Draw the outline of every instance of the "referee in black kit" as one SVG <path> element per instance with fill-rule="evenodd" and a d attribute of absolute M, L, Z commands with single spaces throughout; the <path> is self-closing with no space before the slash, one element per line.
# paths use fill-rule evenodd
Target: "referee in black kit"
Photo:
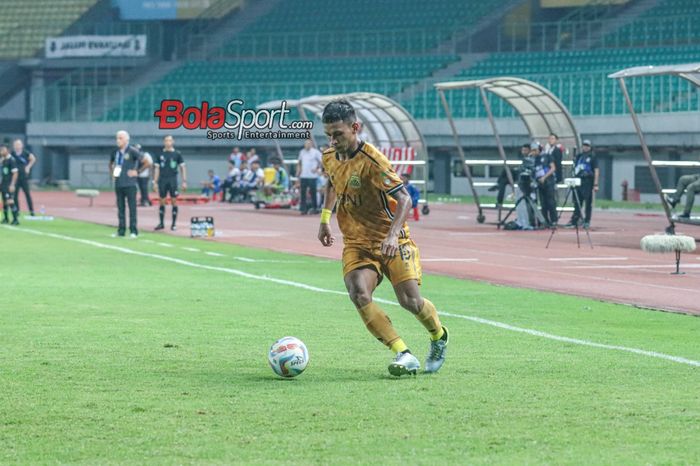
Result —
<path fill-rule="evenodd" d="M 186 190 L 187 186 L 186 179 L 186 170 L 184 161 L 180 152 L 174 149 L 174 138 L 170 135 L 166 135 L 163 140 L 163 148 L 161 152 L 157 157 L 155 161 L 153 186 L 155 191 L 157 191 L 159 196 L 159 223 L 154 230 L 160 230 L 164 229 L 164 222 L 166 199 L 169 193 L 172 207 L 172 219 L 171 230 L 175 232 L 178 212 L 177 199 L 179 195 L 178 177 L 178 169 L 182 177 L 182 191 Z"/>
<path fill-rule="evenodd" d="M 117 202 L 119 223 L 117 232 L 114 236 L 125 236 L 126 227 L 125 214 L 125 203 L 128 203 L 129 211 L 129 222 L 130 236 L 134 238 L 138 237 L 136 200 L 137 188 L 137 177 L 139 171 L 147 169 L 150 165 L 144 161 L 142 153 L 129 145 L 130 135 L 125 131 L 121 130 L 116 133 L 117 150 L 113 151 L 110 157 L 109 169 L 115 182 L 115 190 Z"/>

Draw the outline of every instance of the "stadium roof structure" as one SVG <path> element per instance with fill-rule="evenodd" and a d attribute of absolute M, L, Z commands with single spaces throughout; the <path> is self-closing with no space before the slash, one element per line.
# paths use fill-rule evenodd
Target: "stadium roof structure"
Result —
<path fill-rule="evenodd" d="M 343 98 L 349 101 L 354 107 L 359 118 L 363 125 L 363 139 L 378 147 L 412 147 L 416 152 L 416 157 L 421 160 L 427 160 L 426 143 L 413 117 L 397 102 L 383 95 L 365 92 L 355 92 L 355 93 L 320 96 L 316 95 L 294 100 L 286 100 L 288 106 L 297 108 L 304 119 L 308 119 L 307 112 L 320 119 L 324 107 L 333 100 Z M 278 108 L 281 103 L 280 99 L 258 105 L 258 109 L 271 109 Z"/>
<path fill-rule="evenodd" d="M 664 163 L 654 162 L 644 136 L 634 105 L 628 91 L 625 79 L 630 78 L 653 76 L 676 76 L 686 80 L 700 88 L 700 63 L 656 66 L 641 66 L 624 69 L 609 75 L 610 79 L 617 79 L 623 94 L 641 144 L 643 154 L 646 160 L 656 189 L 661 199 L 669 224 L 666 230 L 668 234 L 675 234 L 675 222 L 700 225 L 697 221 L 679 219 L 674 217 L 669 206 L 665 200 L 664 191 L 662 187 L 655 166 L 663 166 Z"/>
<path fill-rule="evenodd" d="M 524 123 L 531 138 L 535 140 L 546 140 L 551 133 L 557 134 L 561 143 L 568 147 L 580 148 L 580 136 L 566 106 L 548 89 L 534 82 L 514 77 L 493 77 L 475 80 L 441 82 L 433 84 L 440 96 L 441 101 L 449 122 L 460 157 L 464 163 L 468 164 L 463 152 L 450 107 L 444 92 L 466 89 L 478 89 L 497 143 L 499 154 L 504 163 L 504 167 L 511 186 L 514 184 L 505 153 L 486 92 L 489 92 L 501 98 L 514 108 Z M 465 170 L 479 213 L 477 220 L 484 221 L 481 206 L 470 171 Z"/>

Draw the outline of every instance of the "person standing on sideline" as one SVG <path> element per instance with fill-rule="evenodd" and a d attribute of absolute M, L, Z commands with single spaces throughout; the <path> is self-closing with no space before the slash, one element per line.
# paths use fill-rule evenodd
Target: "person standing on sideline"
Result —
<path fill-rule="evenodd" d="M 530 156 L 534 158 L 535 177 L 538 184 L 538 191 L 542 214 L 549 228 L 556 228 L 558 220 L 555 189 L 556 191 L 556 173 L 555 162 L 549 154 L 545 153 L 541 153 L 541 147 L 538 142 L 531 143 L 531 151 Z"/>
<path fill-rule="evenodd" d="M 19 171 L 16 160 L 11 154 L 7 146 L 0 144 L 0 164 L 2 172 L 2 179 L 0 183 L 0 191 L 2 196 L 3 210 L 3 218 L 1 223 L 5 224 L 9 223 L 8 210 L 12 211 L 12 225 L 19 225 L 18 218 L 18 210 L 14 200 L 14 195 L 19 177 Z"/>
<path fill-rule="evenodd" d="M 556 134 L 552 133 L 548 138 L 548 142 L 545 147 L 544 151 L 542 153 L 550 156 L 555 165 L 555 183 L 563 183 L 563 173 L 562 162 L 563 156 L 562 147 Z"/>
<path fill-rule="evenodd" d="M 420 364 L 396 331 L 390 319 L 373 299 L 372 295 L 384 276 L 390 281 L 400 305 L 414 315 L 429 335 L 430 347 L 424 370 L 429 373 L 437 372 L 444 363 L 448 341 L 448 331 L 441 323 L 435 306 L 421 295 L 420 288 L 422 273 L 419 250 L 412 240 L 406 220 L 412 202 L 401 179 L 393 169 L 388 159 L 377 148 L 359 139 L 361 125 L 351 104 L 345 99 L 329 102 L 321 113 L 324 130 L 332 147 L 323 153 L 323 166 L 329 175 L 324 208 L 321 215 L 318 238 L 324 247 L 331 247 L 335 241 L 330 225 L 332 209 L 336 207 L 338 224 L 343 235 L 344 247 L 342 255 L 344 281 L 349 295 L 369 333 L 396 354 L 387 369 L 394 376 L 416 374 Z"/>
<path fill-rule="evenodd" d="M 581 179 L 581 184 L 576 189 L 581 209 L 585 204 L 583 229 L 588 229 L 590 226 L 593 198 L 593 193 L 598 191 L 599 181 L 599 170 L 598 161 L 596 156 L 592 149 L 592 145 L 590 140 L 584 140 L 582 144 L 582 149 L 581 153 L 577 154 L 574 164 L 574 176 Z M 581 218 L 581 212 L 578 205 L 574 200 L 574 212 L 570 221 L 565 227 L 570 228 L 577 226 Z"/>
<path fill-rule="evenodd" d="M 116 133 L 117 149 L 110 154 L 109 170 L 115 182 L 115 189 L 118 211 L 118 232 L 112 236 L 124 237 L 126 232 L 125 204 L 128 204 L 129 212 L 129 222 L 130 236 L 135 239 L 138 235 L 136 202 L 137 180 L 139 171 L 149 168 L 140 152 L 129 144 L 130 137 L 127 131 L 121 130 Z"/>
<path fill-rule="evenodd" d="M 25 197 L 27 202 L 27 206 L 31 216 L 35 216 L 32 198 L 30 193 L 29 180 L 31 169 L 36 162 L 36 157 L 30 152 L 26 150 L 21 139 L 17 139 L 13 141 L 13 151 L 12 156 L 16 162 L 18 170 L 18 179 L 16 189 L 14 193 L 14 205 L 18 212 L 20 208 L 19 199 L 19 194 L 20 190 L 24 191 Z"/>
<path fill-rule="evenodd" d="M 300 209 L 301 215 L 312 214 L 318 213 L 318 209 L 316 191 L 319 174 L 322 161 L 322 155 L 320 151 L 314 147 L 312 140 L 306 140 L 303 149 L 299 152 L 296 175 L 300 180 Z M 307 190 L 310 191 L 311 203 L 311 208 L 307 204 Z"/>
<path fill-rule="evenodd" d="M 139 172 L 137 181 L 140 194 L 140 206 L 152 206 L 151 202 L 149 198 L 150 189 L 149 184 L 151 176 L 151 167 Z M 143 152 L 143 159 L 152 167 L 153 161 L 151 154 L 146 151 L 142 151 L 142 146 L 139 144 L 135 144 L 134 147 L 141 152 Z"/>
<path fill-rule="evenodd" d="M 153 188 L 159 195 L 159 223 L 154 230 L 160 230 L 164 229 L 164 222 L 166 199 L 169 193 L 171 204 L 172 216 L 171 231 L 175 231 L 178 212 L 177 198 L 179 195 L 178 174 L 179 169 L 182 180 L 182 190 L 185 191 L 187 187 L 186 178 L 186 170 L 184 161 L 180 152 L 174 149 L 174 138 L 170 135 L 166 135 L 163 139 L 163 148 L 157 159 L 154 169 L 154 177 Z"/>

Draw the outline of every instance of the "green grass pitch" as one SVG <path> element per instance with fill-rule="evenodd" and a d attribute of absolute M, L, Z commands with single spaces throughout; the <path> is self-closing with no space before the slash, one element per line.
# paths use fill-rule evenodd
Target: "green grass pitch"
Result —
<path fill-rule="evenodd" d="M 491 320 L 564 337 L 646 350 L 686 358 L 691 364 L 612 349 L 563 342 L 455 317 L 442 318 L 452 332 L 447 362 L 439 374 L 392 380 L 386 370 L 391 354 L 368 335 L 344 291 L 339 262 L 146 233 L 136 240 L 110 238 L 111 228 L 57 219 L 53 222 L 26 222 L 18 229 L 0 227 L 0 464 L 161 464 L 641 464 L 700 464 L 700 366 L 700 319 L 567 296 L 490 285 L 431 275 L 424 277 L 423 291 L 442 311 Z M 266 362 L 268 345 L 287 334 L 304 340 L 312 358 L 306 372 L 294 380 L 276 379 Z M 383 305 L 407 343 L 422 361 L 429 345 L 424 331 L 414 318 L 395 305 Z M 395 300 L 386 282 L 375 296 Z"/>

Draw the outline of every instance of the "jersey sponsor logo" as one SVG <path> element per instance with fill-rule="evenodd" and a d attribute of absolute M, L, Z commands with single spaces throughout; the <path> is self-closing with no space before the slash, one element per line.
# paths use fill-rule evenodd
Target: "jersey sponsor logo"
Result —
<path fill-rule="evenodd" d="M 338 196 L 338 204 L 343 206 L 350 205 L 354 207 L 362 207 L 362 199 L 361 194 L 356 194 L 340 193 Z"/>
<path fill-rule="evenodd" d="M 355 173 L 353 173 L 350 178 L 348 184 L 351 188 L 356 189 L 360 189 L 361 187 L 361 181 L 359 176 Z"/>

